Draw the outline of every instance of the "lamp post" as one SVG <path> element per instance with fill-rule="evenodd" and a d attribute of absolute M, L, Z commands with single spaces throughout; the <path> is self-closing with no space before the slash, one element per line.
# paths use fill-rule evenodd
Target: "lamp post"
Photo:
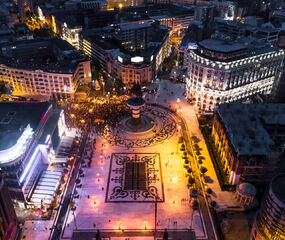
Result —
<path fill-rule="evenodd" d="M 156 239 L 157 227 L 157 200 L 158 196 L 156 194 L 155 196 L 155 226 L 154 239 Z"/>

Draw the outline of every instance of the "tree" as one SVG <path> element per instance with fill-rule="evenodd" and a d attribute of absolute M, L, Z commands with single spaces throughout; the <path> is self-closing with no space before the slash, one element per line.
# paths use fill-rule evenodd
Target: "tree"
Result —
<path fill-rule="evenodd" d="M 65 182 L 64 177 L 62 177 L 60 181 L 60 184 L 64 184 Z"/>
<path fill-rule="evenodd" d="M 197 210 L 199 205 L 198 201 L 196 199 L 192 201 L 192 208 L 195 210 Z"/>
<path fill-rule="evenodd" d="M 56 192 L 56 195 L 61 195 L 62 192 L 59 188 Z"/>
<path fill-rule="evenodd" d="M 114 82 L 113 87 L 115 88 L 116 92 L 119 92 L 122 87 L 124 87 L 124 85 L 121 79 L 120 78 L 116 78 Z"/>
<path fill-rule="evenodd" d="M 81 180 L 80 179 L 76 179 L 75 183 L 76 181 L 76 184 L 80 184 Z"/>
<path fill-rule="evenodd" d="M 208 194 L 212 194 L 212 192 L 213 192 L 211 188 L 207 188 L 206 191 Z"/>
<path fill-rule="evenodd" d="M 192 185 L 195 183 L 195 179 L 193 177 L 189 177 L 188 182 L 191 186 Z"/>
<path fill-rule="evenodd" d="M 75 203 L 71 201 L 70 204 L 69 204 L 71 209 L 73 209 L 75 207 Z"/>
<path fill-rule="evenodd" d="M 5 82 L 4 81 L 0 81 L 0 96 L 5 93 L 7 89 L 6 90 Z"/>
<path fill-rule="evenodd" d="M 57 207 L 57 205 L 56 201 L 52 201 L 50 206 L 52 210 L 53 209 Z"/>
<path fill-rule="evenodd" d="M 203 175 L 204 174 L 209 170 L 205 167 L 203 165 L 200 169 L 200 171 Z"/>
<path fill-rule="evenodd" d="M 194 142 L 196 142 L 198 138 L 194 135 L 191 137 L 191 140 Z"/>
<path fill-rule="evenodd" d="M 214 208 L 215 208 L 217 204 L 216 201 L 211 201 L 210 204 L 211 207 Z"/>

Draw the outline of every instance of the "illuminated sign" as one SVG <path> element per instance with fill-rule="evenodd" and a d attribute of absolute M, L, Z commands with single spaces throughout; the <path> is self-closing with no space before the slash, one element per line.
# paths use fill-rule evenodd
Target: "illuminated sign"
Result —
<path fill-rule="evenodd" d="M 135 56 L 137 57 L 133 57 L 131 58 L 131 62 L 136 63 L 138 63 L 143 62 L 144 58 L 139 56 Z"/>

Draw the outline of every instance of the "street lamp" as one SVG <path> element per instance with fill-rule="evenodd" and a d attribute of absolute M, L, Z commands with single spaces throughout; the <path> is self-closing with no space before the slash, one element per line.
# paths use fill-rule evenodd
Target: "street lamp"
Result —
<path fill-rule="evenodd" d="M 144 223 L 145 230 L 147 230 L 147 226 L 148 222 L 149 221 L 145 220 Z"/>
<path fill-rule="evenodd" d="M 121 225 L 122 221 L 118 220 L 117 223 L 119 226 L 119 231 L 121 229 Z"/>

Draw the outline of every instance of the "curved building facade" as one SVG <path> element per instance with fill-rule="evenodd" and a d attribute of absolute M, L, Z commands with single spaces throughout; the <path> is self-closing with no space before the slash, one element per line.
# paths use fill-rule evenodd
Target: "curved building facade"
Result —
<path fill-rule="evenodd" d="M 277 176 L 271 181 L 269 191 L 265 200 L 263 204 L 256 217 L 256 219 L 252 228 L 251 235 L 251 240 L 285 240 L 285 190 L 284 192 L 285 186 L 285 174 Z"/>
<path fill-rule="evenodd" d="M 231 42 L 227 40 L 213 39 L 207 39 L 198 43 L 198 48 L 194 50 L 190 50 L 188 54 L 188 77 L 186 80 L 186 87 L 187 97 L 192 100 L 199 109 L 206 111 L 214 111 L 219 104 L 244 100 L 258 93 L 265 94 L 270 94 L 277 68 L 281 65 L 285 52 L 284 50 L 275 48 L 260 42 L 248 43 Z"/>
<path fill-rule="evenodd" d="M 18 102 L 14 103 L 8 102 L 0 102 L 0 168 L 9 191 L 9 194 L 12 200 L 19 203 L 25 203 L 29 201 L 34 187 L 40 175 L 47 167 L 52 160 L 53 154 L 58 145 L 58 143 L 63 135 L 65 130 L 65 125 L 64 114 L 62 110 L 54 110 L 50 102 Z"/>

